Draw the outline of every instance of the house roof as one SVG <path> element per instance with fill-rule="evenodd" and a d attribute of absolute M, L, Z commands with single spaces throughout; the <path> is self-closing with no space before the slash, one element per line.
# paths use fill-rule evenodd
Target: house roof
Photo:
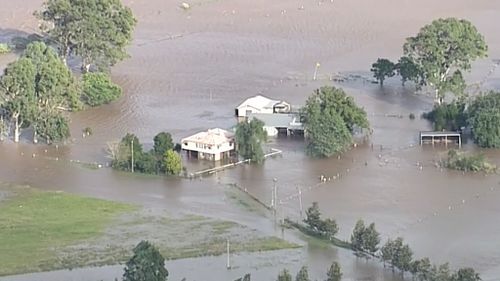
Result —
<path fill-rule="evenodd" d="M 230 142 L 233 140 L 234 134 L 225 130 L 218 128 L 213 129 L 209 129 L 208 131 L 200 132 L 191 136 L 182 139 L 182 142 L 193 142 L 210 145 L 218 145 Z"/>
<path fill-rule="evenodd" d="M 277 114 L 255 113 L 250 113 L 248 117 L 261 120 L 267 127 L 285 128 L 294 129 L 303 129 L 303 125 L 300 121 L 300 115 L 291 113 L 289 114 Z"/>
<path fill-rule="evenodd" d="M 237 108 L 246 107 L 248 106 L 253 107 L 257 109 L 266 108 L 271 108 L 276 104 L 281 102 L 279 101 L 270 99 L 261 95 L 258 95 L 253 97 L 249 98 L 239 105 Z"/>

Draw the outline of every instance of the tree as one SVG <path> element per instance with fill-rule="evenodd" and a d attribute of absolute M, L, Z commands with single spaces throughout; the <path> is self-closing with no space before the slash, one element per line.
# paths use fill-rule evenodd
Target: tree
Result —
<path fill-rule="evenodd" d="M 462 71 L 470 70 L 472 62 L 478 58 L 486 57 L 488 48 L 483 37 L 473 25 L 468 20 L 461 20 L 453 18 L 435 20 L 430 24 L 423 27 L 415 37 L 409 37 L 403 47 L 405 56 L 408 56 L 418 67 L 422 72 L 423 84 L 431 86 L 435 89 L 436 101 L 440 104 L 443 102 L 445 94 L 448 90 L 456 90 L 455 86 L 463 83 L 463 78 L 458 73 Z"/>
<path fill-rule="evenodd" d="M 137 157 L 139 158 L 135 158 L 135 171 L 142 173 L 149 174 L 155 174 L 159 171 L 157 169 L 158 163 L 157 165 L 157 160 L 154 154 L 150 152 L 143 152 Z"/>
<path fill-rule="evenodd" d="M 296 276 L 295 281 L 310 281 L 308 274 L 308 268 L 306 266 L 302 266 L 300 270 L 299 271 Z"/>
<path fill-rule="evenodd" d="M 480 281 L 481 279 L 478 273 L 477 274 L 473 268 L 461 268 L 451 276 L 451 281 Z"/>
<path fill-rule="evenodd" d="M 434 129 L 438 131 L 445 130 L 458 131 L 463 127 L 467 125 L 467 116 L 465 110 L 466 106 L 465 102 L 456 100 L 452 102 L 447 104 L 435 105 L 432 111 L 424 114 L 424 118 L 425 118 L 433 122 Z"/>
<path fill-rule="evenodd" d="M 340 265 L 338 262 L 333 262 L 329 269 L 327 273 L 327 277 L 326 281 L 340 281 L 342 278 L 342 273 Z"/>
<path fill-rule="evenodd" d="M 392 77 L 395 75 L 396 65 L 392 62 L 390 60 L 386 59 L 379 58 L 376 62 L 372 64 L 371 72 L 372 71 L 374 75 L 374 76 L 380 84 L 382 86 L 386 77 Z"/>
<path fill-rule="evenodd" d="M 403 244 L 403 238 L 399 237 L 394 240 L 389 239 L 386 243 L 381 249 L 382 255 L 382 261 L 390 263 L 392 268 L 397 268 L 403 273 L 411 269 L 411 265 L 413 252 L 407 244 Z"/>
<path fill-rule="evenodd" d="M 165 260 L 156 247 L 146 241 L 141 241 L 133 250 L 133 255 L 126 264 L 125 271 L 123 277 L 123 281 L 166 281 L 169 274 L 168 271 L 165 267 Z"/>
<path fill-rule="evenodd" d="M 375 228 L 375 224 L 371 223 L 365 230 L 362 235 L 363 247 L 364 251 L 366 251 L 373 255 L 374 254 L 378 251 L 378 246 L 380 242 L 380 235 Z"/>
<path fill-rule="evenodd" d="M 283 271 L 279 273 L 277 280 L 278 281 L 292 281 L 292 277 L 288 270 L 286 269 L 283 270 Z"/>
<path fill-rule="evenodd" d="M 264 159 L 264 153 L 262 149 L 262 143 L 266 141 L 267 137 L 267 133 L 263 129 L 265 123 L 259 120 L 254 118 L 249 122 L 242 122 L 238 124 L 236 128 L 236 132 L 235 136 L 238 154 L 245 159 L 251 159 L 252 162 L 261 163 Z"/>
<path fill-rule="evenodd" d="M 122 93 L 122 89 L 111 81 L 109 76 L 105 73 L 100 72 L 96 73 L 87 73 L 83 75 L 83 89 L 82 98 L 84 102 L 88 105 L 93 107 L 96 106 L 109 103 L 119 98 Z"/>
<path fill-rule="evenodd" d="M 410 267 L 410 271 L 416 279 L 422 281 L 429 280 L 430 278 L 432 266 L 429 259 L 427 258 L 422 258 L 424 259 L 416 260 L 412 261 Z"/>
<path fill-rule="evenodd" d="M 155 154 L 161 156 L 165 155 L 165 152 L 169 150 L 173 150 L 174 146 L 174 143 L 173 143 L 171 134 L 166 132 L 161 132 L 156 135 L 153 140 L 154 141 L 154 145 L 153 150 Z"/>
<path fill-rule="evenodd" d="M 176 152 L 172 150 L 167 150 L 164 155 L 165 169 L 166 174 L 171 175 L 179 175 L 182 170 L 182 160 L 180 155 Z"/>
<path fill-rule="evenodd" d="M 81 105 L 79 98 L 79 86 L 73 75 L 60 60 L 53 49 L 41 42 L 30 43 L 19 60 L 9 65 L 0 81 L 1 87 L 0 93 L 3 101 L 2 107 L 10 121 L 14 124 L 14 140 L 18 142 L 21 128 L 32 125 L 34 130 L 34 141 L 37 135 L 47 140 L 47 142 L 63 140 L 69 136 L 69 132 L 67 119 L 62 115 L 62 111 L 80 109 Z"/>
<path fill-rule="evenodd" d="M 127 133 L 120 142 L 116 153 L 114 153 L 114 157 L 112 161 L 112 167 L 119 170 L 128 171 L 132 171 L 132 165 L 137 168 L 137 160 L 142 158 L 143 150 L 138 138 L 133 134 Z M 132 164 L 132 158 L 135 162 Z M 132 156 L 133 151 L 133 158 Z"/>
<path fill-rule="evenodd" d="M 396 64 L 397 73 L 401 76 L 403 87 L 407 81 L 412 81 L 415 83 L 419 86 L 421 81 L 422 73 L 417 64 L 410 58 L 406 56 L 404 56 L 399 59 L 397 66 Z"/>
<path fill-rule="evenodd" d="M 42 30 L 48 33 L 50 39 L 57 43 L 61 57 L 66 60 L 69 55 L 75 54 L 82 58 L 82 69 L 88 72 L 91 64 L 96 64 L 102 69 L 111 66 L 127 57 L 125 48 L 130 42 L 136 22 L 130 9 L 126 7 L 118 0 L 47 0 L 44 4 L 42 11 L 34 13 L 38 18 L 46 22 L 47 24 L 42 25 Z"/>
<path fill-rule="evenodd" d="M 449 265 L 450 264 L 446 263 L 438 266 L 433 264 L 432 268 L 430 272 L 430 276 L 428 280 L 435 281 L 451 281 L 451 275 Z"/>
<path fill-rule="evenodd" d="M 1 108 L 5 113 L 8 120 L 13 123 L 14 129 L 14 141 L 19 143 L 20 129 L 29 125 L 34 118 L 37 106 L 36 107 L 35 84 L 36 68 L 29 58 L 21 58 L 13 63 L 10 63 L 4 71 L 4 75 L 0 79 L 0 86 Z"/>
<path fill-rule="evenodd" d="M 490 92 L 478 97 L 472 102 L 468 110 L 468 114 L 469 118 L 467 122 L 472 128 L 472 133 L 475 141 L 480 147 L 495 148 L 500 148 L 500 93 Z"/>
<path fill-rule="evenodd" d="M 335 220 L 328 218 L 321 222 L 320 229 L 325 236 L 329 239 L 333 239 L 336 234 L 338 233 L 339 229 L 337 224 Z"/>
<path fill-rule="evenodd" d="M 364 247 L 364 239 L 365 227 L 363 219 L 359 219 L 356 224 L 353 230 L 353 232 L 351 236 L 351 243 L 353 250 L 358 251 L 363 251 Z"/>
<path fill-rule="evenodd" d="M 304 221 L 312 230 L 319 231 L 322 227 L 322 222 L 320 217 L 321 215 L 319 208 L 319 206 L 317 202 L 313 202 L 311 207 L 309 207 L 306 211 L 306 218 Z"/>
<path fill-rule="evenodd" d="M 368 128 L 369 124 L 366 116 L 366 112 L 361 108 L 357 107 L 352 97 L 348 97 L 343 90 L 329 86 L 325 86 L 317 90 L 308 99 L 305 106 L 302 110 L 303 120 L 305 128 L 305 132 L 308 140 L 306 149 L 308 154 L 314 157 L 329 157 L 335 154 L 346 150 L 352 142 L 352 137 L 355 127 L 362 128 Z"/>

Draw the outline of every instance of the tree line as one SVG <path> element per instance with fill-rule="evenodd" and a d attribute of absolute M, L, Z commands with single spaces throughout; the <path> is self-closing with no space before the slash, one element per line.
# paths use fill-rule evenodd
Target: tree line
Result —
<path fill-rule="evenodd" d="M 34 14 L 44 23 L 40 26 L 47 36 L 38 38 L 27 46 L 18 59 L 8 65 L 0 79 L 0 136 L 12 134 L 14 141 L 18 143 L 22 129 L 32 128 L 34 143 L 41 139 L 49 143 L 64 141 L 70 135 L 67 112 L 81 110 L 85 105 L 96 106 L 110 102 L 121 96 L 122 92 L 121 88 L 112 82 L 106 70 L 117 62 L 126 57 L 125 47 L 130 42 L 132 32 L 136 22 L 129 8 L 123 6 L 119 0 L 49 0 L 44 3 L 43 9 Z M 65 65 L 69 55 L 82 59 L 84 74 L 78 77 Z M 92 65 L 96 65 L 97 72 L 89 72 Z"/>
<path fill-rule="evenodd" d="M 352 232 L 349 243 L 345 240 L 343 244 L 333 243 L 339 246 L 353 250 L 358 257 L 363 257 L 368 258 L 373 257 L 382 261 L 384 265 L 388 264 L 393 271 L 399 270 L 403 276 L 406 273 L 410 273 L 415 280 L 422 281 L 481 281 L 479 274 L 473 268 L 467 267 L 452 271 L 448 263 L 440 265 L 433 265 L 428 258 L 414 259 L 413 252 L 408 244 L 404 243 L 404 239 L 400 236 L 395 239 L 388 239 L 384 245 L 380 245 L 381 239 L 374 222 L 366 226 L 363 220 L 358 220 Z M 306 218 L 302 221 L 307 225 L 305 230 L 299 226 L 298 229 L 309 234 L 322 238 L 326 238 L 330 241 L 339 240 L 333 236 L 338 232 L 338 227 L 334 219 L 321 219 L 321 214 L 317 202 L 315 202 L 306 210 Z M 326 224 L 335 226 L 333 227 L 325 228 Z M 328 231 L 325 229 L 331 229 L 334 231 Z"/>
<path fill-rule="evenodd" d="M 398 63 L 394 63 L 387 59 L 379 58 L 372 66 L 371 71 L 382 86 L 385 78 L 399 74 L 404 85 L 406 81 L 413 81 L 419 90 L 425 85 L 435 90 L 436 103 L 432 111 L 425 113 L 423 117 L 432 121 L 435 130 L 447 130 L 458 131 L 465 127 L 471 128 L 473 139 L 480 147 L 493 148 L 500 148 L 500 93 L 495 92 L 479 93 L 476 97 L 467 95 L 466 90 L 467 85 L 463 76 L 464 72 L 471 70 L 471 64 L 477 59 L 487 57 L 488 47 L 483 37 L 470 21 L 453 18 L 435 20 L 430 24 L 423 27 L 415 37 L 409 37 L 403 47 L 404 55 L 399 59 Z M 446 94 L 452 93 L 451 102 L 447 102 Z"/>
<path fill-rule="evenodd" d="M 112 168 L 123 171 L 151 174 L 179 175 L 183 169 L 181 157 L 178 152 L 180 149 L 180 144 L 174 144 L 170 133 L 162 132 L 155 136 L 153 140 L 154 144 L 152 150 L 145 151 L 137 136 L 129 133 L 124 136 L 121 141 L 108 144 L 108 153 L 112 161 L 111 164 Z"/>

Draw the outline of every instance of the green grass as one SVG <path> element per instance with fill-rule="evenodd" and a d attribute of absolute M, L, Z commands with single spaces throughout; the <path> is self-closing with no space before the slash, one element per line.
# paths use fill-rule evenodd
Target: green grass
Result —
<path fill-rule="evenodd" d="M 64 193 L 38 191 L 31 189 L 20 191 L 15 191 L 16 195 L 0 202 L 0 275 L 41 270 L 48 268 L 47 261 L 56 259 L 58 249 L 80 241 L 100 236 L 116 215 L 136 209 L 133 206 L 119 203 L 81 197 Z"/>

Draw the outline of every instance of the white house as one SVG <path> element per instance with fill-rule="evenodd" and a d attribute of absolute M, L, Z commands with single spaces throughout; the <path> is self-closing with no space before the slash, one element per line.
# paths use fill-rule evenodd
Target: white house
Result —
<path fill-rule="evenodd" d="M 288 113 L 291 109 L 291 105 L 283 101 L 273 100 L 263 96 L 257 95 L 246 100 L 238 106 L 235 110 L 235 115 L 238 117 L 248 117 L 249 114 L 254 113 L 270 114 L 277 113 Z"/>
<path fill-rule="evenodd" d="M 204 159 L 216 161 L 229 157 L 231 153 L 235 149 L 234 138 L 234 134 L 219 128 L 211 129 L 182 139 L 181 144 L 181 148 L 187 152 L 189 156 L 193 156 L 199 159 Z"/>

